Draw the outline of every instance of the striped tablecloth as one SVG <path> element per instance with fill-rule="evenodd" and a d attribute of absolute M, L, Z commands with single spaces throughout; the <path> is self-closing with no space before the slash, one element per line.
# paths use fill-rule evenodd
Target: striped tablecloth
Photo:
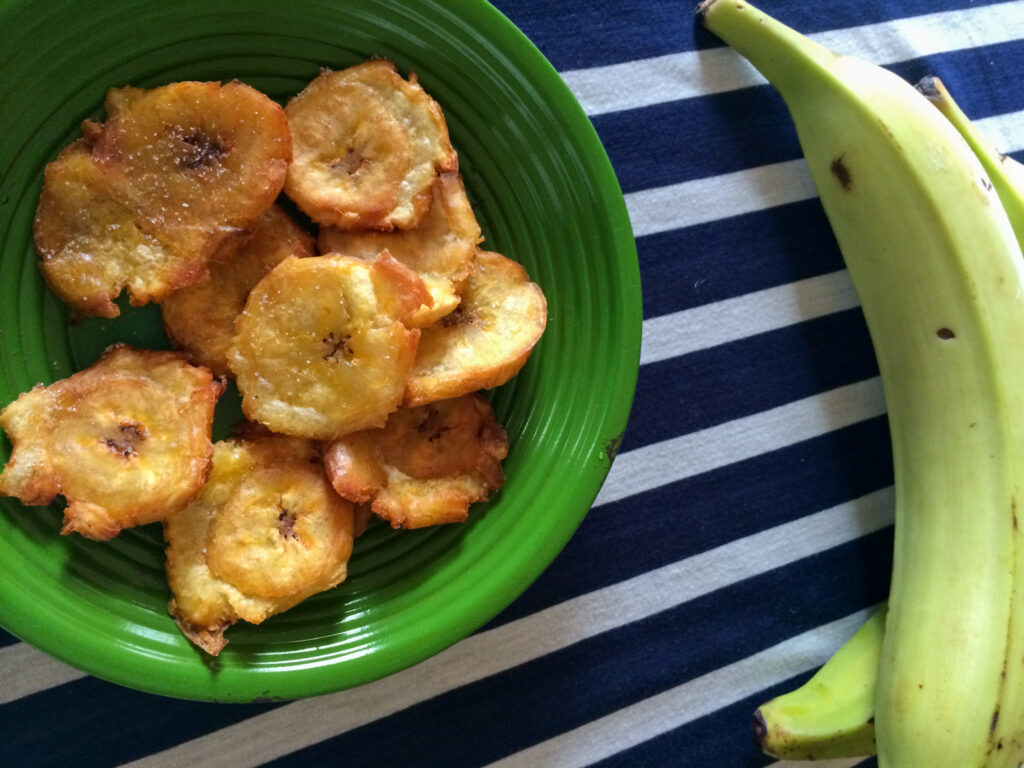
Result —
<path fill-rule="evenodd" d="M 497 4 L 549 57 L 590 115 L 620 178 L 637 239 L 644 290 L 643 351 L 634 411 L 618 457 L 594 507 L 566 549 L 534 585 L 487 627 L 423 664 L 359 689 L 275 706 L 200 704 L 139 693 L 87 677 L 0 632 L 0 766 L 149 766 L 261 765 L 428 766 L 759 766 L 773 763 L 752 745 L 749 716 L 758 703 L 805 680 L 886 596 L 891 559 L 892 473 L 883 395 L 864 322 L 781 100 L 748 65 L 694 23 L 691 4 L 672 0 L 594 0 L 584 3 L 500 0 Z M 762 8 L 834 49 L 890 67 L 910 81 L 936 73 L 1002 149 L 1024 160 L 1024 3 L 981 0 L 761 0 Z M 875 763 L 848 760 L 822 764 L 832 768 Z"/>

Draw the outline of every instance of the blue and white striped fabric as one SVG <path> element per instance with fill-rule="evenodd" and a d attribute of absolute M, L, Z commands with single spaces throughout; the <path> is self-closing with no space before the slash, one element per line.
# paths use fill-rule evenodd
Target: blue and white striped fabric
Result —
<path fill-rule="evenodd" d="M 578 96 L 606 146 L 625 193 L 638 245 L 644 289 L 643 352 L 634 412 L 619 455 L 594 507 L 568 546 L 536 584 L 488 626 L 438 656 L 392 677 L 351 691 L 281 705 L 223 705 L 186 702 L 133 692 L 84 675 L 0 634 L 0 766 L 344 765 L 349 766 L 756 766 L 774 764 L 752 745 L 749 716 L 758 703 L 805 680 L 886 596 L 891 559 L 891 463 L 883 397 L 863 317 L 810 181 L 787 112 L 777 95 L 745 62 L 694 23 L 691 5 L 677 0 L 592 0 L 586 3 L 500 0 L 497 4 L 544 52 Z M 977 0 L 760 0 L 764 10 L 833 48 L 890 67 L 910 81 L 937 74 L 1000 148 L 1024 160 L 1024 2 Z M 874 761 L 840 760 L 822 766 L 874 765 Z"/>

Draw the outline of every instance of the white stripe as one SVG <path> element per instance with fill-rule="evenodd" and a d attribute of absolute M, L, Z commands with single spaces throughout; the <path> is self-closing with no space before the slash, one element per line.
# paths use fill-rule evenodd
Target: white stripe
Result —
<path fill-rule="evenodd" d="M 830 273 L 649 319 L 643 323 L 640 365 L 668 359 L 859 306 L 857 295 L 846 270 Z"/>
<path fill-rule="evenodd" d="M 722 667 L 644 700 L 491 764 L 490 768 L 581 768 L 635 746 L 794 676 L 821 666 L 866 620 L 871 611 L 859 611 L 846 617 L 806 632 L 744 659 Z"/>
<path fill-rule="evenodd" d="M 588 114 L 595 115 L 728 91 L 762 84 L 766 81 L 748 62 L 729 48 L 718 47 L 667 55 L 601 67 L 562 71 L 561 75 Z M 1024 4 L 1016 1 L 983 7 L 937 13 L 808 35 L 815 41 L 833 50 L 882 65 L 889 65 L 917 57 L 1013 41 L 1024 37 Z"/>
<path fill-rule="evenodd" d="M 85 674 L 24 643 L 17 643 L 0 649 L 0 704 L 5 704 L 26 696 L 30 695 L 85 677 Z"/>
<path fill-rule="evenodd" d="M 624 196 L 634 234 L 638 237 L 691 226 L 719 221 L 735 216 L 815 198 L 817 193 L 805 161 L 802 157 L 798 159 L 629 193 Z"/>
<path fill-rule="evenodd" d="M 881 529 L 892 523 L 892 490 L 886 489 L 729 543 L 597 591 L 564 602 L 496 628 L 469 637 L 445 651 L 405 671 L 346 692 L 298 701 L 130 763 L 136 768 L 150 766 L 215 764 L 227 754 L 238 768 L 258 765 L 395 713 L 446 692 L 499 673 L 602 633 L 643 619 L 713 591 L 842 544 Z M 731 701 L 731 689 L 721 688 L 721 707 Z M 814 666 L 810 660 L 802 662 L 797 672 Z"/>
<path fill-rule="evenodd" d="M 594 505 L 606 504 L 806 440 L 886 413 L 881 382 L 877 376 L 857 383 L 841 387 L 748 416 L 622 453 L 617 456 Z"/>

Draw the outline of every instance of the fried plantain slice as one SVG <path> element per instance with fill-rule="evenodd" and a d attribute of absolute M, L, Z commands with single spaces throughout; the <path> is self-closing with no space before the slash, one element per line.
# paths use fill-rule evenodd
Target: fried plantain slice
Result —
<path fill-rule="evenodd" d="M 216 443 L 209 480 L 194 501 L 164 523 L 167 576 L 172 595 L 168 610 L 185 636 L 206 652 L 216 656 L 226 644 L 225 630 L 239 620 L 257 624 L 317 593 L 332 588 L 345 579 L 354 536 L 354 505 L 337 495 L 327 480 L 316 443 L 298 438 L 254 432 Z"/>
<path fill-rule="evenodd" d="M 142 304 L 169 291 L 171 286 L 188 283 L 201 273 L 201 263 L 171 249 L 139 227 L 131 210 L 114 198 L 107 176 L 93 159 L 88 144 L 78 142 L 69 146 L 45 168 L 43 188 L 34 223 L 35 246 L 41 257 L 41 271 L 51 290 L 65 303 L 87 315 L 116 317 L 120 311 L 113 301 L 126 286 L 134 302 Z"/>
<path fill-rule="evenodd" d="M 129 182 L 120 188 L 148 231 L 193 253 L 211 257 L 223 249 L 224 241 L 245 233 L 272 204 L 282 189 L 292 153 L 291 134 L 283 108 L 259 91 L 236 80 L 226 83 L 185 81 L 147 90 L 131 88 L 111 89 L 106 100 L 108 119 L 94 140 L 93 155 L 104 168 Z"/>
<path fill-rule="evenodd" d="M 48 505 L 59 493 L 67 499 L 62 534 L 76 532 L 94 540 L 112 539 L 124 528 L 160 520 L 180 510 L 198 493 L 207 476 L 212 449 L 210 435 L 214 406 L 225 385 L 204 368 L 191 366 L 179 353 L 141 350 L 124 345 L 114 345 L 91 367 L 48 386 L 40 385 L 22 395 L 0 413 L 0 424 L 13 444 L 12 454 L 0 477 L 0 494 L 16 497 L 27 505 Z"/>
<path fill-rule="evenodd" d="M 255 225 L 253 234 L 230 259 L 211 265 L 209 278 L 200 283 L 175 291 L 160 304 L 165 332 L 174 345 L 188 353 L 192 360 L 211 369 L 215 375 L 224 376 L 232 375 L 226 356 L 234 334 L 234 321 L 242 311 L 250 290 L 275 266 L 289 256 L 301 258 L 314 255 L 314 241 L 312 236 L 296 224 L 282 208 L 274 204 Z"/>
<path fill-rule="evenodd" d="M 285 106 L 294 141 L 294 160 L 288 171 L 285 192 L 315 222 L 347 229 L 407 229 L 416 227 L 431 203 L 431 189 L 439 172 L 457 170 L 458 162 L 441 109 L 418 83 L 415 74 L 404 80 L 392 61 L 376 59 L 339 71 L 324 70 Z"/>
<path fill-rule="evenodd" d="M 119 312 L 113 300 L 127 287 L 133 305 L 162 300 L 171 290 L 203 280 L 211 260 L 228 256 L 281 191 L 291 156 L 291 135 L 283 109 L 260 92 L 240 83 L 182 82 L 147 90 L 126 88 L 108 91 L 106 123 L 84 122 L 82 139 L 69 146 L 47 167 L 33 232 L 45 279 L 57 295 L 80 312 L 114 318 Z"/>
<path fill-rule="evenodd" d="M 396 528 L 413 528 L 466 521 L 470 504 L 488 499 L 489 493 L 503 486 L 504 478 L 501 462 L 508 454 L 508 441 L 504 428 L 496 421 L 489 403 L 478 393 L 411 408 L 404 407 L 392 414 L 383 428 L 358 432 L 331 443 L 326 449 L 324 459 L 330 481 L 341 496 L 362 504 L 368 503 L 375 514 L 387 520 Z"/>
<path fill-rule="evenodd" d="M 426 327 L 453 311 L 460 301 L 459 294 L 471 271 L 477 245 L 483 240 L 481 231 L 466 193 L 462 178 L 457 172 L 441 173 L 434 187 L 432 203 L 426 215 L 415 229 L 380 232 L 369 230 L 345 230 L 332 227 L 321 227 L 318 236 L 318 248 L 321 253 L 334 252 L 371 260 L 385 248 L 396 259 L 417 273 L 423 281 L 433 300 L 432 306 L 423 305 L 409 321 L 415 327 Z"/>
<path fill-rule="evenodd" d="M 418 276 L 385 253 L 372 262 L 332 254 L 309 259 L 286 258 L 251 290 L 244 310 L 237 320 L 235 337 L 227 358 L 236 378 L 246 416 L 276 432 L 314 439 L 333 439 L 353 431 L 383 425 L 389 413 L 399 406 L 413 362 L 420 331 L 406 327 L 407 318 L 430 298 Z"/>
<path fill-rule="evenodd" d="M 547 319 L 547 303 L 541 288 L 530 280 L 525 270 L 520 264 L 496 252 L 479 251 L 460 304 L 453 312 L 422 332 L 416 359 L 406 393 L 405 404 L 412 406 L 455 397 L 477 390 L 493 388 L 506 382 L 522 368 L 544 331 Z"/>

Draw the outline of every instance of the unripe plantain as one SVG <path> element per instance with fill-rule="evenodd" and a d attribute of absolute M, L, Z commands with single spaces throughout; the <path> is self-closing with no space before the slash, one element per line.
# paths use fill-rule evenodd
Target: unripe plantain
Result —
<path fill-rule="evenodd" d="M 828 51 L 740 0 L 708 0 L 698 8 L 706 26 L 751 61 L 779 91 L 790 110 L 811 173 L 857 291 L 874 346 L 885 393 L 892 441 L 895 484 L 895 550 L 889 609 L 878 674 L 875 713 L 879 763 L 882 768 L 962 768 L 1021 763 L 1021 719 L 1001 721 L 1007 670 L 1023 662 L 1006 654 L 1014 646 L 1013 601 L 1018 553 L 1016 506 L 1024 480 L 1024 360 L 1016 348 L 1024 332 L 1024 257 L 993 187 L 967 143 L 913 87 L 885 69 Z M 1001 741 L 994 736 L 1003 725 L 1008 728 Z"/>
<path fill-rule="evenodd" d="M 860 756 L 874 752 L 874 694 L 877 677 L 877 659 L 881 653 L 883 612 L 878 612 L 804 685 L 765 704 L 756 713 L 755 727 L 759 745 L 770 755 L 791 759 L 839 758 Z M 1024 243 L 1024 166 L 998 150 L 967 117 L 939 78 L 928 76 L 914 86 L 931 101 L 968 142 L 988 174 L 1020 243 Z M 1021 686 L 1008 678 L 1004 688 L 1004 698 L 994 733 L 995 758 L 1001 756 L 1007 746 L 999 747 L 1003 732 L 1016 720 L 1006 714 L 1012 706 L 1005 698 L 1024 691 Z M 1014 615 L 1020 615 L 1021 608 L 1014 605 Z M 1007 674 L 1014 674 L 1015 668 L 1010 665 Z M 1019 576 L 1024 570 L 1019 568 L 1014 572 Z M 1015 656 L 1011 649 L 1008 658 Z"/>

